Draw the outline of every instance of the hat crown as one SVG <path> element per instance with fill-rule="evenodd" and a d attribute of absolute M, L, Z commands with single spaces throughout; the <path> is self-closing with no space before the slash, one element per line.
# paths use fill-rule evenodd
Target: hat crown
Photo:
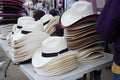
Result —
<path fill-rule="evenodd" d="M 22 25 L 23 29 L 22 27 L 22 30 L 29 30 L 27 31 L 31 30 L 29 31 L 33 30 L 35 21 L 26 21 L 28 22 L 24 22 Z"/>
<path fill-rule="evenodd" d="M 92 3 L 84 1 L 78 1 L 74 3 L 70 9 L 70 13 L 73 18 L 83 17 L 93 14 L 93 10 Z"/>
<path fill-rule="evenodd" d="M 50 37 L 43 41 L 42 46 L 42 52 L 45 53 L 49 54 L 50 53 L 54 53 L 58 52 L 67 48 L 67 46 L 66 41 L 64 37 L 60 37 L 54 36 L 55 37 Z"/>
<path fill-rule="evenodd" d="M 41 20 L 43 24 L 47 21 L 51 19 L 52 17 L 53 19 L 53 16 L 49 14 L 45 14 L 42 18 L 41 16 L 40 22 Z"/>
<path fill-rule="evenodd" d="M 34 18 L 33 18 L 29 16 L 25 16 L 18 18 L 17 25 L 22 26 L 23 23 L 29 21 L 35 21 Z"/>

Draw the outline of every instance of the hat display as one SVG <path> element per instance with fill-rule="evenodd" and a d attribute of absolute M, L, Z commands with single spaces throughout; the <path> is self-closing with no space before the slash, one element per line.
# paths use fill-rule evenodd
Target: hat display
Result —
<path fill-rule="evenodd" d="M 51 35 L 52 33 L 53 35 L 53 31 L 54 33 L 56 29 L 56 25 L 60 23 L 59 22 L 60 16 L 56 16 L 52 18 L 46 26 L 46 28 L 44 25 L 45 29 L 44 27 L 44 32 L 46 32 Z"/>
<path fill-rule="evenodd" d="M 51 62 L 52 61 L 53 61 L 57 58 L 64 57 L 70 55 L 75 54 L 75 51 L 70 52 L 72 51 L 68 51 L 65 38 L 64 37 L 60 37 L 54 36 L 52 37 L 50 37 L 43 41 L 42 46 L 41 48 L 37 50 L 33 56 L 32 61 L 33 66 L 36 67 L 41 67 L 46 64 Z"/>
<path fill-rule="evenodd" d="M 102 52 L 104 48 L 99 46 L 95 46 L 90 48 L 89 48 L 79 51 L 79 54 L 77 55 L 78 59 L 79 62 L 84 61 L 88 61 L 96 59 L 104 56 L 104 55 L 100 53 Z"/>
<path fill-rule="evenodd" d="M 72 56 L 67 56 L 64 58 L 57 60 L 56 61 L 51 63 L 52 64 L 48 64 L 43 67 L 38 67 L 36 68 L 35 66 L 34 70 L 37 74 L 42 75 L 49 76 L 53 76 L 63 74 L 71 71 L 77 68 L 78 66 L 77 62 L 76 57 L 75 55 L 70 55 Z"/>
<path fill-rule="evenodd" d="M 49 22 L 53 17 L 53 16 L 49 14 L 46 14 L 39 19 L 41 20 L 37 20 L 35 24 L 35 25 L 39 27 L 35 27 L 33 31 L 33 32 L 36 31 L 34 32 L 38 31 L 38 32 L 42 30 L 43 32 L 45 25 L 46 27 Z"/>
<path fill-rule="evenodd" d="M 82 1 L 78 1 L 74 3 L 71 8 L 64 12 L 61 18 L 61 22 L 64 27 L 67 27 L 73 24 L 84 17 L 86 17 L 90 15 L 93 15 L 94 14 L 93 10 L 92 5 L 90 2 Z"/>
<path fill-rule="evenodd" d="M 78 66 L 76 55 L 79 52 L 75 51 L 69 51 L 67 48 L 67 46 L 66 41 L 64 37 L 52 36 L 54 37 L 49 37 L 42 42 L 42 44 L 41 48 L 38 49 L 35 53 L 32 58 L 32 65 L 34 66 L 36 73 L 38 73 L 40 75 L 44 75 L 51 76 L 63 74 L 72 70 L 78 67 Z M 64 65 L 63 63 L 64 61 Z M 63 66 L 60 66 L 61 65 Z"/>
<path fill-rule="evenodd" d="M 13 50 L 13 58 L 14 62 L 20 62 L 25 61 L 32 58 L 33 55 L 36 50 L 41 47 L 42 43 L 42 41 L 43 41 L 50 36 L 50 35 L 44 32 L 41 32 L 37 33 L 30 33 L 20 38 L 19 41 L 18 41 L 12 44 L 14 45 L 12 45 L 13 49 L 12 52 Z"/>
<path fill-rule="evenodd" d="M 17 28 L 13 35 L 12 42 L 13 42 L 19 39 L 29 33 L 31 33 L 35 26 L 33 26 L 35 22 L 36 21 L 27 21 L 22 24 L 22 29 L 20 29 L 18 30 Z M 17 27 L 19 27 L 18 25 Z M 29 24 L 29 25 L 28 26 L 28 24 Z"/>
<path fill-rule="evenodd" d="M 100 42 L 103 41 L 101 37 L 97 32 L 95 28 L 96 23 L 99 15 L 95 14 L 94 15 L 92 4 L 90 2 L 82 1 L 78 1 L 74 3 L 70 9 L 63 13 L 63 14 L 60 21 L 62 28 L 64 28 L 64 35 L 67 42 L 68 49 L 71 50 L 77 50 L 79 52 L 83 51 L 83 53 L 80 53 L 85 55 L 82 59 L 82 60 L 84 59 L 85 60 L 86 58 L 86 61 L 91 59 L 95 59 L 103 55 L 99 52 L 103 50 L 94 49 L 96 50 L 94 51 L 89 49 L 91 48 L 92 48 Z M 87 51 L 88 51 L 88 53 L 85 53 L 84 50 Z M 93 53 L 89 53 L 89 50 L 92 52 Z M 93 56 L 94 55 L 96 56 Z"/>

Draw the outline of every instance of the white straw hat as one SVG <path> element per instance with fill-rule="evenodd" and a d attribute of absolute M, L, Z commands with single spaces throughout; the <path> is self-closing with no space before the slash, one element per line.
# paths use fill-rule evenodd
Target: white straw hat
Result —
<path fill-rule="evenodd" d="M 33 66 L 36 67 L 41 67 L 48 63 L 49 63 L 55 60 L 55 59 L 62 58 L 69 55 L 75 54 L 78 52 L 74 51 L 68 51 L 66 41 L 64 37 L 60 37 L 54 36 L 55 37 L 50 37 L 44 40 L 42 44 L 41 48 L 38 49 L 33 56 L 32 61 Z"/>
<path fill-rule="evenodd" d="M 14 44 L 13 48 L 13 54 L 14 52 L 13 56 L 14 54 L 13 58 L 15 62 L 19 62 L 27 60 L 31 58 L 32 58 L 33 55 L 36 50 L 41 47 L 43 41 L 50 36 L 50 35 L 44 32 L 40 32 L 38 33 L 30 33 L 25 36 L 21 38 L 20 39 L 18 43 Z M 17 47 L 16 50 L 14 47 Z"/>
<path fill-rule="evenodd" d="M 57 75 L 63 74 L 69 72 L 74 69 L 78 67 L 78 63 L 76 59 L 76 55 L 75 54 L 68 56 L 67 56 L 64 58 L 62 58 L 51 63 L 46 65 L 41 68 L 42 67 L 34 68 L 36 73 L 40 75 L 52 76 Z"/>
<path fill-rule="evenodd" d="M 45 25 L 46 27 L 49 22 L 53 17 L 53 16 L 49 14 L 45 14 L 42 18 L 41 16 L 41 19 L 35 22 L 33 26 L 34 26 L 34 28 L 33 32 L 36 32 L 43 31 Z"/>
<path fill-rule="evenodd" d="M 31 31 L 34 30 L 34 26 L 33 26 L 35 22 L 36 21 L 27 21 L 21 24 L 22 25 L 22 29 L 18 29 L 14 31 L 16 32 L 14 32 L 12 41 L 18 40 L 19 39 L 24 36 L 25 36 L 25 34 L 27 33 L 33 32 Z M 27 32 L 25 33 L 24 35 L 24 32 Z"/>
<path fill-rule="evenodd" d="M 61 24 L 65 27 L 67 27 L 71 25 L 81 19 L 90 15 L 93 15 L 94 14 L 93 10 L 92 3 L 84 1 L 78 1 L 74 3 L 70 9 L 69 9 L 65 12 L 63 14 L 61 18 Z"/>
<path fill-rule="evenodd" d="M 52 34 L 56 29 L 56 25 L 60 23 L 59 22 L 60 16 L 56 16 L 52 18 L 47 25 L 48 26 L 44 26 L 44 31 L 50 34 Z"/>
<path fill-rule="evenodd" d="M 19 17 L 17 21 L 17 25 L 22 26 L 21 24 L 27 21 L 34 21 L 36 20 L 32 17 L 28 16 L 21 16 L 23 17 Z"/>
<path fill-rule="evenodd" d="M 44 27 L 45 28 L 49 22 L 53 17 L 51 14 L 46 14 L 42 17 L 41 18 L 39 21 L 41 21 Z"/>

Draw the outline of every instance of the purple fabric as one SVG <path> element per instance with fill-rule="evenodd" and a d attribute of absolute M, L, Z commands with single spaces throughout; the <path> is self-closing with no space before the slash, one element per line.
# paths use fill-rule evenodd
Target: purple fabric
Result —
<path fill-rule="evenodd" d="M 22 7 L 23 3 L 24 2 L 17 0 L 0 0 L 0 2 L 10 2 L 20 4 Z"/>
<path fill-rule="evenodd" d="M 20 16 L 23 14 L 14 14 L 4 13 L 0 13 L 0 17 L 7 16 L 17 16 L 15 17 Z"/>
<path fill-rule="evenodd" d="M 98 32 L 103 38 L 104 40 L 110 43 L 114 43 L 115 52 L 114 55 L 114 59 L 113 59 L 116 64 L 120 66 L 120 0 L 107 0 L 106 4 L 105 4 L 104 8 L 101 13 L 99 17 L 98 21 L 96 25 L 96 28 Z"/>

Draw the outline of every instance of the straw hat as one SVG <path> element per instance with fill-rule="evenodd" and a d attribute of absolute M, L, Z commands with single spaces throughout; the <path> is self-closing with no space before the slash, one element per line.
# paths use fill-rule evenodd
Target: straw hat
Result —
<path fill-rule="evenodd" d="M 31 58 L 32 58 L 33 55 L 36 50 L 41 47 L 43 41 L 50 36 L 50 35 L 44 32 L 40 32 L 38 33 L 30 33 L 25 36 L 21 38 L 20 38 L 19 42 L 15 43 L 14 42 L 13 48 L 14 57 L 13 55 L 14 62 L 15 61 L 19 62 L 27 60 Z"/>
<path fill-rule="evenodd" d="M 87 48 L 78 52 L 80 53 L 76 56 L 79 58 L 85 58 L 89 56 L 90 54 L 94 54 L 95 52 L 99 52 L 103 51 L 103 47 L 99 46 L 92 46 L 94 47 Z"/>
<path fill-rule="evenodd" d="M 42 17 L 41 18 L 41 19 L 37 21 L 41 21 L 44 27 L 46 27 L 49 22 L 53 17 L 51 14 L 46 14 Z"/>
<path fill-rule="evenodd" d="M 53 16 L 49 14 L 45 14 L 44 16 L 39 19 L 41 20 L 37 20 L 34 25 L 35 27 L 33 31 L 34 32 L 38 31 L 38 32 L 42 30 L 43 31 L 44 30 L 44 26 L 48 26 L 47 25 L 49 22 L 53 17 Z M 42 29 L 41 30 L 41 28 L 42 28 Z"/>
<path fill-rule="evenodd" d="M 32 61 L 32 65 L 35 67 L 41 67 L 48 63 L 52 62 L 50 61 L 55 61 L 55 59 L 62 58 L 69 55 L 75 54 L 78 52 L 74 51 L 68 51 L 66 41 L 64 37 L 60 37 L 54 36 L 55 37 L 50 37 L 43 41 L 42 46 L 42 47 L 37 50 L 33 56 Z"/>
<path fill-rule="evenodd" d="M 82 1 L 78 1 L 74 3 L 70 9 L 69 9 L 65 12 L 63 14 L 61 18 L 61 24 L 65 27 L 67 27 L 73 24 L 79 20 L 83 18 L 94 14 L 93 10 L 92 5 L 90 2 Z"/>
<path fill-rule="evenodd" d="M 59 22 L 60 16 L 57 16 L 53 17 L 47 25 L 46 28 L 44 25 L 44 32 L 46 32 L 50 34 L 52 34 L 56 29 L 56 25 L 60 23 Z"/>
<path fill-rule="evenodd" d="M 34 31 L 34 26 L 33 26 L 35 22 L 36 21 L 27 21 L 22 24 L 22 29 L 19 29 L 17 28 L 14 33 L 12 41 L 14 42 L 15 41 L 26 35 L 27 33 L 31 33 L 32 31 L 33 29 Z M 28 26 L 28 24 L 29 24 L 29 25 Z"/>
<path fill-rule="evenodd" d="M 32 44 L 30 43 L 35 41 L 36 42 L 38 42 L 36 41 L 41 42 L 42 38 L 44 40 L 46 38 L 50 36 L 50 35 L 45 32 L 40 32 L 38 33 L 30 33 L 25 36 L 24 36 L 18 40 L 13 43 L 15 43 L 14 48 L 21 48 L 19 47 L 24 46 L 28 44 L 28 43 Z"/>
<path fill-rule="evenodd" d="M 37 74 L 42 75 L 51 76 L 63 74 L 71 71 L 78 67 L 78 63 L 76 59 L 76 55 L 75 54 L 73 55 L 67 56 L 63 58 L 57 60 L 49 64 L 44 65 L 43 67 L 39 67 L 37 68 L 35 67 L 34 69 Z"/>
<path fill-rule="evenodd" d="M 22 23 L 24 23 L 24 21 L 34 21 L 36 20 L 32 17 L 28 16 L 21 16 L 23 17 L 19 17 L 17 21 L 17 25 L 22 26 Z"/>

